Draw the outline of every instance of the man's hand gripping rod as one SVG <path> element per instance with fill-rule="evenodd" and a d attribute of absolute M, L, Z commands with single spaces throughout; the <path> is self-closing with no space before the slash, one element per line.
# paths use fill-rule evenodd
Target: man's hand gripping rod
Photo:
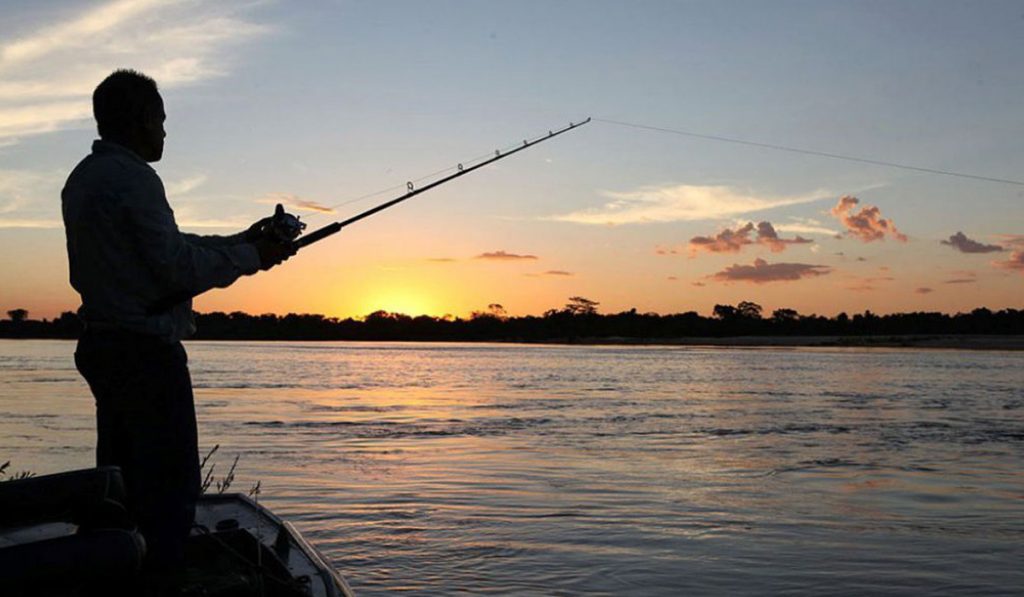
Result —
<path fill-rule="evenodd" d="M 334 234 L 349 225 L 402 202 L 414 196 L 523 150 L 590 122 L 591 118 L 576 123 L 571 123 L 566 127 L 556 131 L 549 131 L 548 134 L 529 141 L 524 140 L 522 145 L 504 153 L 497 149 L 494 156 L 478 164 L 464 168 L 461 163 L 457 167 L 457 172 L 420 188 L 416 189 L 411 181 L 407 183 L 408 193 L 384 203 L 345 220 L 327 225 L 299 238 L 306 225 L 298 221 L 297 217 L 281 212 L 281 217 L 291 218 L 294 222 L 290 221 L 281 225 L 279 235 L 286 237 L 281 240 L 293 241 L 298 248 L 302 248 Z"/>

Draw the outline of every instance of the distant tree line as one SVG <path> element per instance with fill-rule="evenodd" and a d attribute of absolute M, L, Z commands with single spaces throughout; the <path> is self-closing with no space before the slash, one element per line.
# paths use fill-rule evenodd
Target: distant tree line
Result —
<path fill-rule="evenodd" d="M 832 318 L 816 315 L 803 315 L 792 309 L 777 309 L 766 317 L 760 305 L 745 300 L 736 305 L 716 305 L 708 318 L 692 311 L 674 314 L 640 313 L 635 309 L 612 314 L 600 314 L 597 309 L 599 303 L 582 297 L 571 297 L 563 308 L 549 310 L 540 316 L 510 317 L 500 303 L 490 304 L 486 310 L 474 312 L 467 318 L 419 316 L 377 311 L 362 319 L 326 317 L 318 314 L 255 315 L 239 312 L 196 313 L 197 339 L 292 340 L 374 340 L 576 342 L 592 340 L 661 340 L 675 338 L 749 336 L 863 336 L 886 335 L 1024 335 L 1024 310 L 1006 309 L 995 311 L 980 307 L 968 313 L 917 312 L 877 315 L 868 311 L 850 316 L 843 312 Z M 83 330 L 82 323 L 74 313 L 66 312 L 51 320 L 31 320 L 24 309 L 8 310 L 8 319 L 0 321 L 0 338 L 77 338 Z"/>

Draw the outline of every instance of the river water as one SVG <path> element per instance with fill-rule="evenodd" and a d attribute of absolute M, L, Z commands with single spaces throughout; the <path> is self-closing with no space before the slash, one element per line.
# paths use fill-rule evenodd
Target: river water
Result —
<path fill-rule="evenodd" d="M 601 347 L 474 344 L 189 342 L 202 446 L 220 445 L 214 473 L 222 474 L 239 454 L 234 490 L 244 491 L 260 480 L 262 502 L 293 523 L 326 554 L 360 594 L 663 595 L 702 594 L 1024 594 L 1024 353 L 867 349 L 745 349 L 678 347 Z M 72 366 L 73 342 L 0 340 L 0 461 L 12 459 L 12 469 L 46 473 L 91 465 L 94 428 L 91 396 Z"/>

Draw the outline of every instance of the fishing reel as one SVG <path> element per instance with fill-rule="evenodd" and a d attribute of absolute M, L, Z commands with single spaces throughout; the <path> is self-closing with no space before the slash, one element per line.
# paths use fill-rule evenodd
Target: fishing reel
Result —
<path fill-rule="evenodd" d="M 265 237 L 274 239 L 283 243 L 290 243 L 295 241 L 302 233 L 307 225 L 299 220 L 298 216 L 285 212 L 282 204 L 276 204 L 275 212 L 272 217 L 267 219 L 262 227 L 261 232 Z"/>

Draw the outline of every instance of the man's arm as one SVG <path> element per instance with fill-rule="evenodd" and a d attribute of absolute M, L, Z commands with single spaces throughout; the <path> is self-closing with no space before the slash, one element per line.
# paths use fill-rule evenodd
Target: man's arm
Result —
<path fill-rule="evenodd" d="M 208 245 L 204 242 L 197 243 L 189 242 L 188 238 L 196 235 L 183 235 L 178 229 L 171 209 L 167 202 L 162 184 L 156 174 L 136 177 L 127 187 L 122 197 L 129 233 L 141 258 L 170 295 L 185 294 L 193 296 L 215 287 L 226 287 L 243 275 L 253 274 L 261 268 L 260 254 L 253 244 Z"/>

